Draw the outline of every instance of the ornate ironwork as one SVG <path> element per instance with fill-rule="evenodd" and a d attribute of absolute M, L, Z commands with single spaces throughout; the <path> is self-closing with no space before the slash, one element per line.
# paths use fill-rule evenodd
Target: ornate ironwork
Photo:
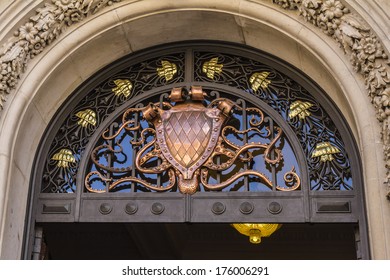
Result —
<path fill-rule="evenodd" d="M 232 53 L 199 52 L 194 50 L 189 56 L 184 52 L 174 52 L 131 64 L 127 64 L 111 76 L 95 82 L 95 86 L 86 94 L 68 114 L 48 149 L 42 177 L 42 192 L 74 192 L 76 188 L 76 174 L 86 146 L 100 124 L 117 108 L 139 96 L 163 86 L 191 81 L 204 85 L 220 85 L 241 90 L 263 101 L 280 114 L 295 132 L 306 158 L 311 190 L 349 190 L 353 188 L 350 162 L 340 133 L 332 119 L 312 95 L 297 82 L 273 68 L 253 59 Z M 318 144 L 322 142 L 328 142 L 340 151 L 336 154 L 332 154 L 333 160 L 324 162 L 320 157 L 312 157 Z M 208 176 L 213 187 L 221 183 L 228 176 L 222 171 L 209 169 L 199 173 L 199 179 L 202 186 L 202 180 Z M 254 130 L 246 131 L 252 126 L 248 123 L 246 127 L 242 125 L 229 125 L 235 128 L 228 131 L 221 127 L 221 136 L 228 132 L 241 138 L 243 145 L 250 137 Z M 68 149 L 73 154 L 75 161 L 66 168 L 60 167 L 52 157 L 62 149 Z M 233 110 L 233 118 L 226 117 L 226 122 L 240 122 L 244 113 L 238 114 L 239 108 L 250 115 L 256 113 L 246 111 L 243 101 L 237 100 Z M 177 72 L 173 74 L 174 67 L 170 66 L 172 77 L 158 74 L 158 68 L 164 68 L 163 61 L 175 64 Z M 296 180 L 291 174 L 295 172 L 290 165 L 287 169 L 283 169 L 283 175 L 278 181 L 286 182 L 290 179 Z M 157 95 L 149 100 L 168 111 L 167 99 L 161 103 Z M 168 183 L 169 173 L 156 175 L 156 181 Z M 284 185 L 280 184 L 272 187 L 276 190 L 278 186 L 283 190 L 294 189 L 295 183 Z M 267 166 L 261 166 L 261 170 L 274 168 L 276 173 L 278 167 L 266 162 Z M 134 134 L 134 141 L 139 141 L 143 130 L 137 130 Z M 242 162 L 246 169 L 250 172 L 254 164 Z M 177 96 L 169 102 L 184 102 L 183 97 Z M 142 111 L 132 112 L 134 118 L 142 118 Z M 183 164 L 197 155 L 194 154 L 181 159 Z M 231 182 L 231 187 L 226 189 L 240 189 L 244 183 L 236 184 L 235 188 Z M 138 170 L 133 170 L 125 176 L 138 176 Z M 143 120 L 134 120 L 146 128 L 147 124 Z M 143 145 L 135 145 L 133 155 Z M 144 137 L 152 138 L 152 133 L 148 131 Z M 245 183 L 251 177 L 256 175 L 245 175 Z M 126 159 L 126 165 L 132 165 L 131 159 Z M 278 135 L 276 127 L 272 139 Z M 252 151 L 246 151 L 242 153 L 249 156 Z M 226 137 L 225 142 L 230 141 L 232 136 Z M 110 152 L 106 150 L 105 155 L 109 158 Z M 259 77 L 254 77 L 254 73 L 261 73 Z M 267 174 L 267 178 L 273 178 L 273 174 Z M 145 104 L 139 104 L 138 108 L 145 107 Z M 121 126 L 121 120 L 118 120 L 116 125 Z M 215 149 L 219 148 L 219 137 Z M 219 158 L 224 159 L 226 155 L 219 155 Z M 234 178 L 234 174 L 230 173 L 229 178 Z M 117 129 L 113 123 L 111 130 Z M 212 102 L 203 99 L 203 103 Z M 218 106 L 227 106 L 227 102 Z M 225 110 L 230 111 L 229 105 Z M 164 161 L 159 157 L 158 162 Z M 146 175 L 139 175 L 144 179 Z M 94 117 L 92 111 L 96 113 Z"/>
<path fill-rule="evenodd" d="M 79 162 L 85 148 L 96 129 L 116 108 L 120 106 L 130 98 L 136 97 L 151 89 L 165 85 L 168 83 L 176 83 L 184 81 L 184 53 L 175 53 L 173 54 L 156 57 L 128 66 L 124 66 L 110 77 L 101 80 L 82 98 L 68 115 L 57 132 L 50 146 L 44 167 L 42 182 L 42 192 L 75 192 L 76 188 L 76 174 L 79 166 Z M 52 160 L 53 155 L 65 147 L 73 152 L 75 159 L 74 167 L 63 170 L 58 169 L 57 162 Z M 177 65 L 177 74 L 168 82 L 162 77 L 158 76 L 156 69 L 161 66 L 161 60 L 171 61 Z M 92 126 L 82 127 L 77 123 L 81 120 L 76 115 L 77 113 L 87 109 L 93 110 L 96 114 L 96 125 Z"/>
<path fill-rule="evenodd" d="M 270 67 L 252 59 L 232 54 L 205 52 L 195 52 L 195 75 L 194 80 L 201 82 L 211 82 L 226 85 L 243 90 L 257 97 L 268 104 L 284 118 L 294 130 L 306 155 L 312 190 L 352 190 L 352 179 L 350 162 L 346 153 L 341 135 L 331 118 L 328 114 L 309 92 L 294 80 Z M 334 160 L 326 163 L 318 158 L 312 158 L 312 154 L 316 148 L 316 144 L 321 142 L 329 142 L 333 146 L 338 148 L 340 152 Z M 223 71 L 212 80 L 202 72 L 202 63 L 216 57 L 224 66 Z M 256 90 L 252 89 L 251 78 L 254 73 L 265 73 L 269 73 L 267 80 L 271 81 L 266 88 L 260 87 Z"/>
<path fill-rule="evenodd" d="M 237 221 L 238 215 L 248 222 L 333 222 L 337 219 L 354 223 L 362 217 L 359 213 L 359 192 L 347 192 L 361 185 L 359 180 L 352 182 L 351 164 L 347 152 L 354 151 L 353 141 L 338 114 L 316 86 L 299 73 L 292 74 L 297 80 L 292 80 L 288 75 L 289 68 L 267 56 L 233 46 L 223 45 L 223 50 L 215 44 L 192 43 L 134 54 L 121 60 L 97 74 L 80 87 L 60 111 L 45 137 L 33 174 L 37 174 L 33 181 L 44 192 L 59 193 L 78 192 L 72 195 L 41 194 L 36 196 L 41 211 L 35 211 L 31 218 L 41 223 L 57 221 L 148 222 L 162 221 L 179 222 Z M 156 70 L 163 67 L 161 61 L 168 61 L 177 65 L 177 71 L 169 81 Z M 223 66 L 210 78 L 203 70 L 203 65 L 216 57 L 216 63 Z M 359 179 L 359 167 L 356 156 L 352 154 L 355 170 L 354 178 Z M 321 152 L 319 143 L 329 143 L 333 148 Z M 265 65 L 263 61 L 272 61 L 274 66 Z M 192 87 L 190 92 L 185 91 L 195 84 L 203 87 Z M 254 73 L 267 73 L 256 78 Z M 326 160 L 321 160 L 321 153 L 326 154 Z M 158 195 L 150 192 L 171 192 Z M 48 202 L 56 199 L 55 206 Z M 128 192 L 123 196 L 117 192 Z"/>
<path fill-rule="evenodd" d="M 267 118 L 259 108 L 251 107 L 246 108 L 226 98 L 218 98 L 208 101 L 208 106 L 204 104 L 205 98 L 210 97 L 198 86 L 193 86 L 188 94 L 180 88 L 174 88 L 169 97 L 170 101 L 177 101 L 174 105 L 169 102 L 151 103 L 147 106 L 139 108 L 130 108 L 126 110 L 119 125 L 119 129 L 115 131 L 106 130 L 102 136 L 105 141 L 94 149 L 91 156 L 94 165 L 86 176 L 85 186 L 88 191 L 99 193 L 109 191 L 114 191 L 125 183 L 135 183 L 153 191 L 164 191 L 171 190 L 177 185 L 178 190 L 182 193 L 192 194 L 198 191 L 201 184 L 204 190 L 221 190 L 237 183 L 240 178 L 250 176 L 252 181 L 263 184 L 270 189 L 285 191 L 299 189 L 301 180 L 294 167 L 283 176 L 287 186 L 280 187 L 276 184 L 276 166 L 281 164 L 283 160 L 282 150 L 278 147 L 283 133 L 281 129 L 274 125 L 270 126 Z M 250 116 L 248 129 L 242 130 L 228 124 L 229 120 L 236 110 L 239 115 Z M 254 158 L 258 158 L 262 154 L 265 165 L 274 167 L 273 180 L 254 166 Z M 130 156 L 125 153 L 131 149 L 123 147 L 128 140 L 137 149 L 134 154 L 134 166 L 129 166 L 125 163 Z M 150 178 L 145 177 L 145 174 L 162 174 L 165 173 L 166 186 L 151 183 Z M 134 120 L 134 114 L 146 120 L 151 126 L 144 128 Z M 220 178 L 218 182 L 214 182 L 211 173 L 221 175 L 225 170 L 230 175 L 226 178 Z M 238 144 L 235 140 L 241 139 L 245 136 L 255 140 L 249 143 Z M 100 188 L 92 187 L 100 180 Z M 129 176 L 123 174 L 135 171 Z M 253 168 L 248 168 L 247 164 L 252 164 Z M 122 160 L 115 154 L 122 155 Z M 140 139 L 136 139 L 139 131 Z M 261 140 L 269 139 L 268 143 Z"/>

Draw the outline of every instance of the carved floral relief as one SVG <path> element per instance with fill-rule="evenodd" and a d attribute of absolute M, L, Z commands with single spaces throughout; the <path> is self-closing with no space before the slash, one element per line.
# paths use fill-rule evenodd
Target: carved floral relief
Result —
<path fill-rule="evenodd" d="M 14 31 L 13 36 L 0 49 L 0 109 L 3 109 L 4 103 L 8 94 L 15 88 L 20 77 L 26 68 L 29 61 L 44 50 L 46 46 L 50 44 L 62 34 L 66 27 L 79 22 L 90 15 L 94 14 L 103 8 L 116 2 L 120 2 L 123 0 L 51 0 L 36 10 L 36 14 L 29 19 L 29 21 Z"/>

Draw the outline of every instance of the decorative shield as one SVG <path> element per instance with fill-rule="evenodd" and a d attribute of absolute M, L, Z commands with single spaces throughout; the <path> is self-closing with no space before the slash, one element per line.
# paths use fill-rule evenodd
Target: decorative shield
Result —
<path fill-rule="evenodd" d="M 224 118 L 219 117 L 221 112 L 218 108 L 206 108 L 199 102 L 191 102 L 177 105 L 165 112 L 161 116 L 161 122 L 157 127 L 157 139 L 164 156 L 182 175 L 185 180 L 192 179 L 194 173 L 207 159 L 211 154 L 215 148 Z"/>
<path fill-rule="evenodd" d="M 131 172 L 135 169 L 141 174 L 160 174 L 157 186 L 141 177 L 133 175 L 115 178 L 102 175 L 99 170 L 93 170 L 86 175 L 85 182 L 86 188 L 91 192 L 104 192 L 113 189 L 126 182 L 131 182 L 140 184 L 151 190 L 158 191 L 167 191 L 172 189 L 176 186 L 182 194 L 193 194 L 200 190 L 200 184 L 207 190 L 222 190 L 244 176 L 257 176 L 257 181 L 272 189 L 287 191 L 298 189 L 301 181 L 294 167 L 283 176 L 287 187 L 280 187 L 273 182 L 264 174 L 257 170 L 245 168 L 234 174 L 230 173 L 228 179 L 210 183 L 209 180 L 212 176 L 209 171 L 222 173 L 237 164 L 240 169 L 253 158 L 252 150 L 256 149 L 263 154 L 264 160 L 267 164 L 274 165 L 279 164 L 283 157 L 280 149 L 275 146 L 284 132 L 278 126 L 273 126 L 275 132 L 265 137 L 270 138 L 269 143 L 255 142 L 237 144 L 228 139 L 229 134 L 237 138 L 248 133 L 252 133 L 256 136 L 262 136 L 262 130 L 271 131 L 264 120 L 264 114 L 259 108 L 249 107 L 244 109 L 229 99 L 224 98 L 206 99 L 208 96 L 200 86 L 192 86 L 191 91 L 187 92 L 181 88 L 173 88 L 169 97 L 170 102 L 150 103 L 146 106 L 141 108 L 128 108 L 122 117 L 122 124 L 119 131 L 107 136 L 105 131 L 101 136 L 108 141 L 117 138 L 121 130 L 127 130 L 131 136 L 133 131 L 141 130 L 141 125 L 135 125 L 132 114 L 142 114 L 143 119 L 147 121 L 150 126 L 143 129 L 140 136 L 132 138 L 131 144 L 139 147 L 134 160 L 134 167 L 129 166 L 118 168 L 99 163 L 99 154 L 105 154 L 99 150 L 105 149 L 113 153 L 123 153 L 122 149 L 116 150 L 109 145 L 99 145 L 91 156 L 94 163 L 100 169 L 118 173 Z M 244 130 L 238 130 L 227 122 L 234 112 L 239 109 L 252 116 L 248 122 L 250 127 Z M 105 189 L 101 190 L 93 189 L 92 182 L 101 181 Z M 166 183 L 162 188 L 161 179 Z M 152 140 L 147 140 L 148 136 L 152 136 Z"/>

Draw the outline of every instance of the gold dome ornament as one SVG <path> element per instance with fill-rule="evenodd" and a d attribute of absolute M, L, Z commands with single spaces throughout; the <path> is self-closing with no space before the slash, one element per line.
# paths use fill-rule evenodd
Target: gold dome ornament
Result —
<path fill-rule="evenodd" d="M 293 118 L 297 116 L 300 118 L 298 119 L 304 119 L 312 114 L 307 110 L 313 106 L 315 105 L 309 102 L 299 101 L 300 100 L 293 102 L 290 106 L 289 119 Z"/>
<path fill-rule="evenodd" d="M 88 125 L 89 124 L 93 126 L 97 125 L 96 124 L 96 114 L 94 111 L 90 109 L 85 109 L 87 110 L 83 110 L 76 113 L 76 115 L 79 119 L 78 124 L 82 126 L 83 127 L 87 127 Z"/>
<path fill-rule="evenodd" d="M 312 155 L 312 158 L 319 157 L 320 157 L 320 160 L 324 162 L 328 161 L 332 161 L 334 159 L 333 154 L 341 153 L 340 152 L 340 150 L 336 147 L 332 145 L 328 142 L 320 142 L 322 143 L 317 143 L 316 147 Z"/>
<path fill-rule="evenodd" d="M 52 160 L 58 161 L 57 162 L 57 166 L 60 167 L 65 168 L 69 167 L 69 163 L 75 163 L 76 161 L 76 159 L 72 153 L 72 151 L 68 149 L 61 149 L 59 152 L 53 155 Z"/>
<path fill-rule="evenodd" d="M 253 244 L 257 244 L 261 243 L 261 238 L 264 237 L 268 237 L 274 233 L 275 231 L 281 227 L 281 224 L 259 224 L 244 223 L 242 224 L 232 224 L 233 227 L 240 233 L 244 235 L 249 236 L 249 242 Z"/>

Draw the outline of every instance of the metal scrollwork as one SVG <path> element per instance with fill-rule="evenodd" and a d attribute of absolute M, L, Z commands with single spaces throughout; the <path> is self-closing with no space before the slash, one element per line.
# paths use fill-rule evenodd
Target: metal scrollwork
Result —
<path fill-rule="evenodd" d="M 164 76 L 160 77 L 157 70 L 161 65 L 161 61 L 170 61 L 176 65 L 176 71 L 174 76 L 169 81 L 169 83 L 175 83 L 184 81 L 184 53 L 179 53 L 174 55 L 169 55 L 147 60 L 123 69 L 107 79 L 102 81 L 81 100 L 78 103 L 61 126 L 53 140 L 45 163 L 42 187 L 42 192 L 75 192 L 76 188 L 76 175 L 79 165 L 79 161 L 90 138 L 93 134 L 98 126 L 118 107 L 130 99 L 135 97 L 150 89 L 164 85 L 168 83 Z M 66 148 L 74 151 L 76 159 L 73 169 L 63 170 L 59 170 L 51 158 L 62 148 Z M 128 124 L 129 126 L 131 122 L 130 119 Z"/>
<path fill-rule="evenodd" d="M 42 173 L 41 192 L 56 193 L 73 192 L 84 183 L 76 181 L 82 157 L 90 157 L 89 172 L 93 172 L 88 186 L 91 190 L 120 191 L 137 189 L 137 191 L 153 191 L 168 188 L 172 191 L 178 190 L 180 185 L 199 185 L 201 190 L 221 189 L 225 191 L 257 189 L 262 191 L 300 189 L 301 180 L 297 162 L 285 135 L 281 128 L 257 106 L 256 98 L 265 103 L 281 116 L 294 132 L 306 159 L 310 190 L 353 190 L 351 165 L 342 137 L 333 120 L 317 100 L 302 85 L 275 69 L 256 60 L 227 51 L 227 53 L 192 50 L 190 57 L 188 51 L 174 51 L 139 61 L 124 64 L 110 76 L 94 83 L 67 115 L 48 146 Z M 87 145 L 105 120 L 112 117 L 113 111 L 127 103 L 132 106 L 116 120 L 102 133 L 94 151 L 84 155 Z M 179 90 L 160 95 L 170 85 L 182 86 L 187 82 L 201 85 L 208 91 L 207 95 L 193 88 L 190 96 Z M 248 94 L 249 99 L 236 99 L 229 91 L 217 92 L 215 88 L 230 88 Z M 186 140 L 178 146 L 174 137 L 160 143 L 167 128 Z M 70 162 L 56 160 L 61 150 L 68 150 L 67 155 L 63 153 L 62 158 Z M 204 135 L 200 134 L 198 122 L 205 122 Z M 190 116 L 198 118 L 194 125 L 186 118 Z M 154 104 L 145 106 L 142 102 L 135 106 L 136 100 Z M 181 113 L 177 111 L 181 105 L 184 109 Z M 219 114 L 218 122 L 212 114 Z M 188 109 L 199 112 L 190 114 Z M 134 179 L 118 180 L 125 177 Z M 174 176 L 175 183 L 171 184 Z M 172 123 L 166 121 L 171 118 Z"/>
<path fill-rule="evenodd" d="M 138 108 L 130 108 L 124 112 L 117 130 L 109 129 L 103 132 L 102 137 L 103 144 L 97 146 L 90 155 L 93 165 L 85 178 L 85 189 L 90 192 L 101 193 L 123 189 L 125 185 L 135 188 L 142 186 L 144 191 L 169 191 L 177 188 L 181 193 L 192 194 L 200 190 L 202 185 L 204 191 L 218 191 L 233 186 L 243 177 L 249 178 L 253 182 L 264 185 L 271 190 L 292 191 L 300 188 L 301 180 L 294 167 L 284 174 L 285 185 L 281 187 L 276 182 L 276 167 L 283 160 L 282 151 L 278 146 L 283 133 L 282 129 L 275 125 L 270 126 L 264 114 L 259 108 L 251 107 L 245 108 L 227 98 L 217 98 L 213 100 L 198 86 L 193 86 L 188 93 L 180 88 L 174 88 L 169 97 L 170 102 L 150 103 L 146 106 Z M 253 167 L 254 159 L 258 159 L 261 154 L 266 166 L 273 166 L 274 172 L 269 176 Z M 229 123 L 230 119 L 245 116 L 249 129 L 238 129 Z M 124 145 L 132 146 L 134 161 L 130 165 L 125 150 Z M 229 175 L 227 179 L 223 178 L 224 171 Z M 220 178 L 214 183 L 215 173 Z M 154 181 L 149 175 L 157 176 Z M 247 139 L 260 140 L 248 142 Z M 136 121 L 142 116 L 143 121 Z M 250 170 L 247 164 L 252 164 Z M 94 184 L 101 187 L 94 188 Z M 144 127 L 147 122 L 148 127 Z"/>
<path fill-rule="evenodd" d="M 204 52 L 195 52 L 195 81 L 204 82 L 211 82 L 210 78 L 202 72 L 202 63 L 217 57 L 219 62 L 224 64 L 223 71 L 211 81 L 219 84 L 228 85 L 245 91 L 259 98 L 270 106 L 281 115 L 296 133 L 307 159 L 310 179 L 310 189 L 315 190 L 353 190 L 350 162 L 346 153 L 341 135 L 330 117 L 310 93 L 295 81 L 272 68 L 257 61 L 239 56 L 228 54 Z M 322 161 L 312 157 L 317 144 L 327 142 L 340 151 L 333 161 Z"/>

